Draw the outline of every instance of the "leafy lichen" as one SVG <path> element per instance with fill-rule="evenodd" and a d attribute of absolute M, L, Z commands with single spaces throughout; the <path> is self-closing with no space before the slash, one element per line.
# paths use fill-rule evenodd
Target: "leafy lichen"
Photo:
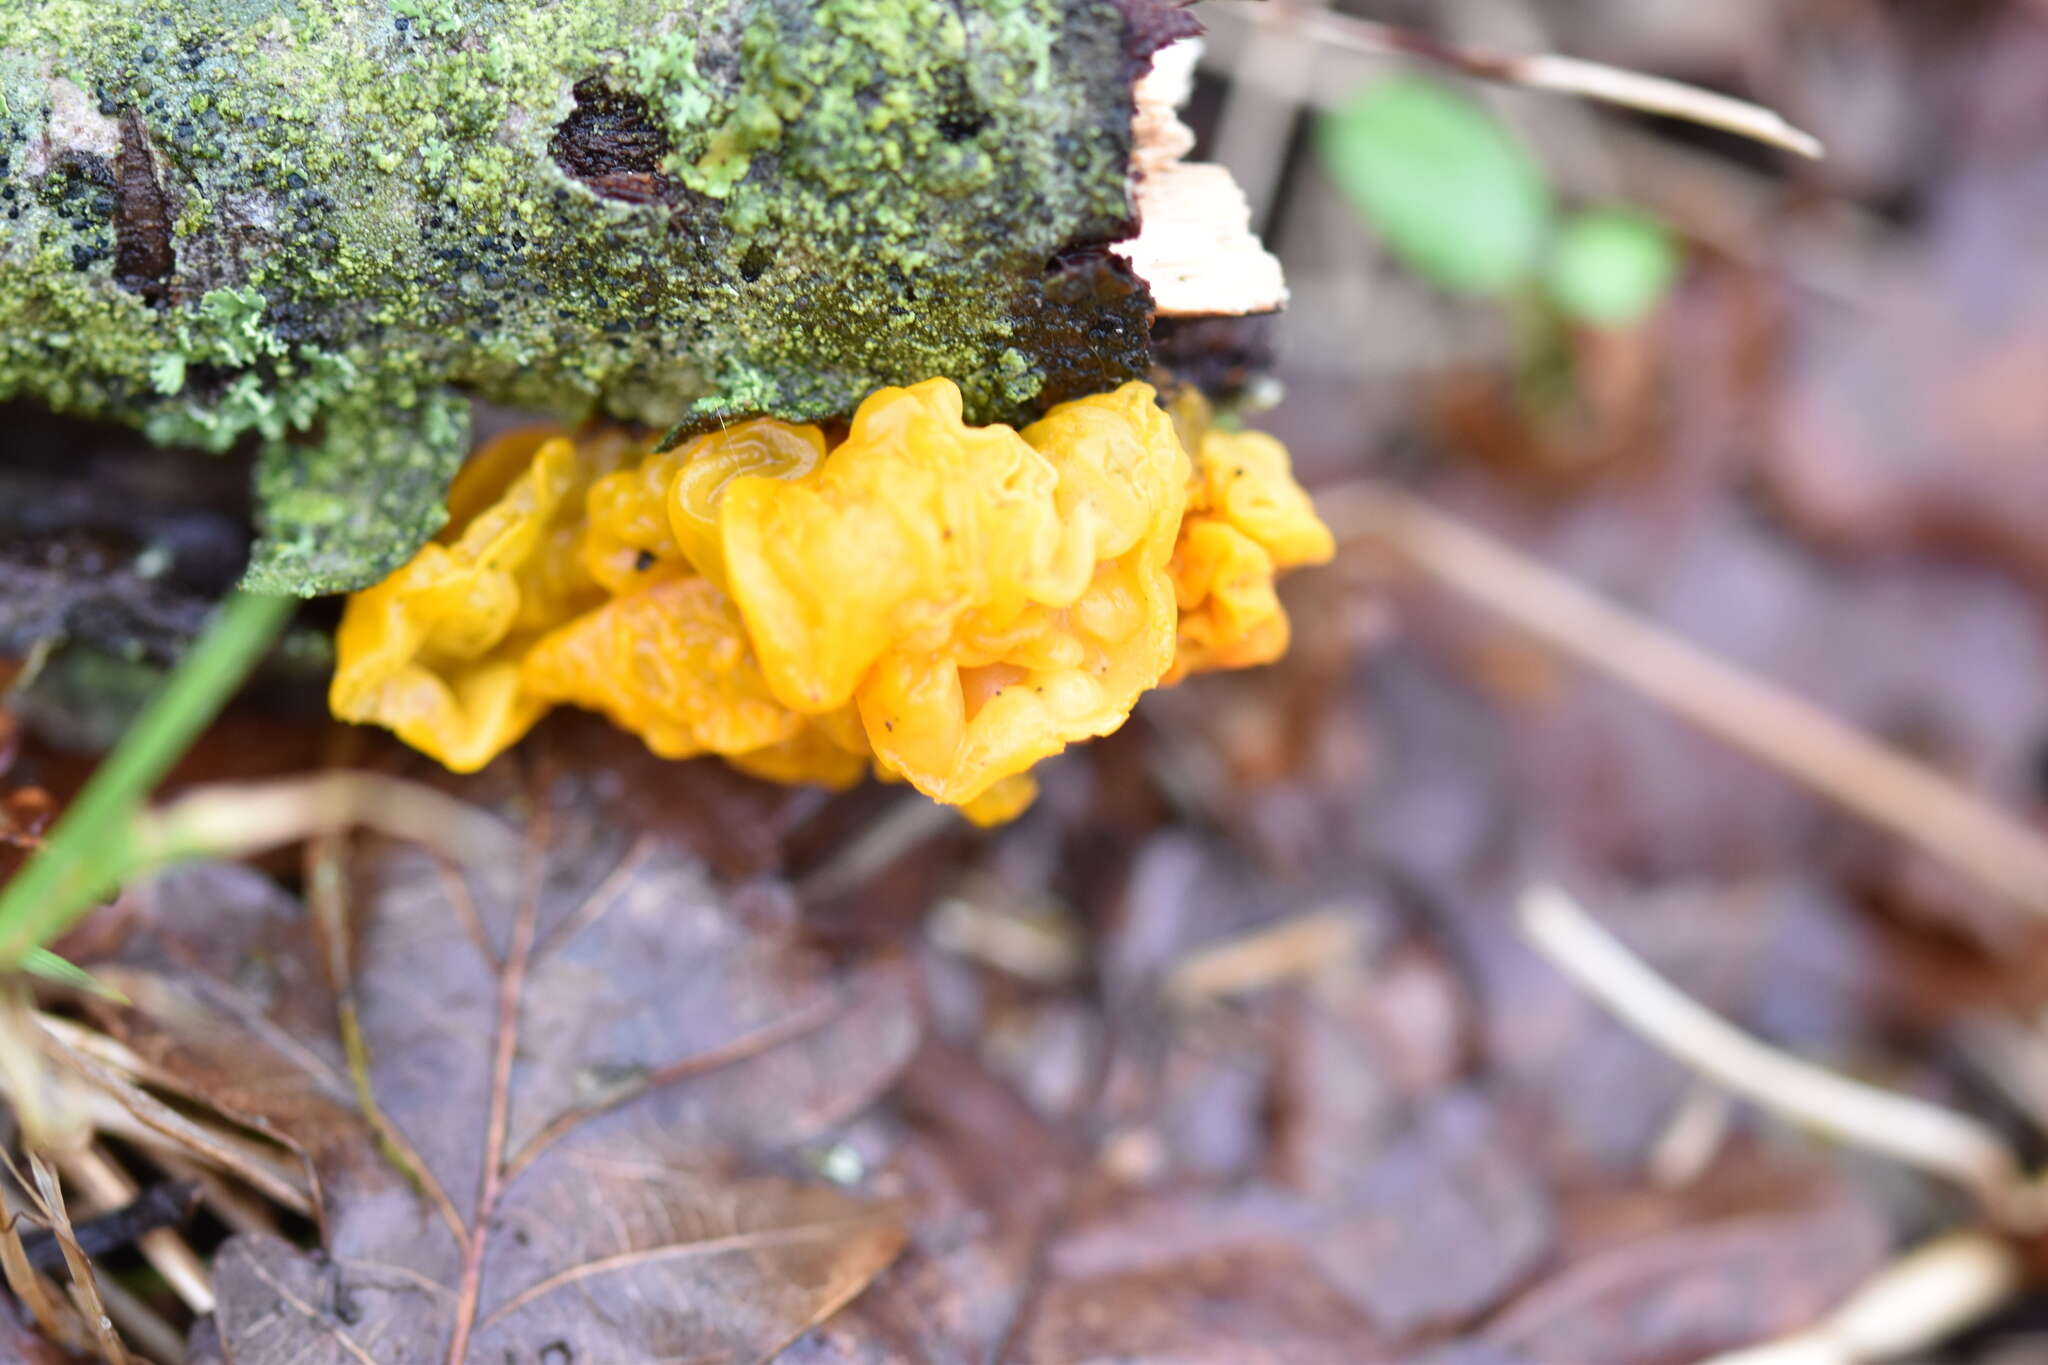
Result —
<path fill-rule="evenodd" d="M 959 379 L 976 420 L 1016 418 L 1040 402 L 1068 350 L 1093 350 L 1098 388 L 1143 366 L 1142 326 L 1063 338 L 1047 321 L 1046 264 L 1073 244 L 1108 241 L 1125 230 L 1128 97 L 1116 0 L 592 0 L 547 4 L 508 0 L 33 0 L 0 8 L 0 396 L 35 395 L 57 408 L 132 421 L 158 440 L 221 448 L 256 439 L 263 538 L 250 578 L 263 587 L 308 592 L 352 587 L 380 576 L 439 523 L 441 490 L 468 441 L 460 390 L 573 418 L 600 411 L 657 425 L 737 411 L 800 418 L 847 411 L 872 388 L 944 374 Z M 613 193 L 568 173 L 553 154 L 556 134 L 591 80 L 644 110 L 665 146 L 656 193 Z M 116 272 L 139 172 L 161 196 L 174 266 L 145 291 Z"/>

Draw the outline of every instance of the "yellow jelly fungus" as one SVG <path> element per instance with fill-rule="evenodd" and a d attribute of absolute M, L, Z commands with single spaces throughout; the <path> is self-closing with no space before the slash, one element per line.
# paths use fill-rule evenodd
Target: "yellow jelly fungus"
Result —
<path fill-rule="evenodd" d="M 339 719 L 380 723 L 458 772 L 476 770 L 523 735 L 549 707 L 547 701 L 524 690 L 519 677 L 525 653 L 545 631 L 576 607 L 561 570 L 562 533 L 579 519 L 583 495 L 603 456 L 550 429 L 515 433 L 485 448 L 451 491 L 451 506 L 473 510 L 385 580 L 351 596 L 337 634 L 337 667 L 329 702 Z"/>
<path fill-rule="evenodd" d="M 849 786 L 866 771 L 911 785 L 986 825 L 1014 818 L 1036 795 L 1030 766 L 1073 742 L 1116 729 L 1146 689 L 1195 671 L 1267 661 L 1285 650 L 1289 626 L 1272 586 L 1276 570 L 1329 558 L 1332 542 L 1272 438 L 1212 430 L 1198 401 L 1182 400 L 1171 420 L 1142 383 L 1060 405 L 1025 430 L 965 425 L 957 388 L 937 379 L 869 396 L 835 447 L 818 428 L 762 419 L 705 435 L 674 451 L 648 454 L 615 432 L 571 436 L 549 428 L 517 433 L 485 446 L 450 489 L 450 528 L 389 579 L 350 598 L 339 633 L 331 705 L 339 718 L 380 723 L 457 771 L 482 767 L 557 703 L 598 709 L 667 758 L 714 753 L 767 780 Z"/>
<path fill-rule="evenodd" d="M 1291 627 L 1273 585 L 1279 570 L 1326 562 L 1334 555 L 1334 539 L 1293 477 L 1287 451 L 1276 439 L 1259 432 L 1232 433 L 1205 427 L 1198 439 L 1195 475 L 1171 570 L 1180 610 L 1176 659 L 1161 682 L 1170 684 L 1193 672 L 1253 666 L 1279 658 L 1286 651 Z"/>

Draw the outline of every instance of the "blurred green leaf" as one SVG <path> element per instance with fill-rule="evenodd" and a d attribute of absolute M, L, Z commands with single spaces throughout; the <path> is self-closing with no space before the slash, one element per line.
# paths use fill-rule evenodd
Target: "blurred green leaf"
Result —
<path fill-rule="evenodd" d="M 1623 326 L 1644 318 L 1662 301 L 1678 272 L 1678 251 L 1667 228 L 1652 217 L 1628 209 L 1606 209 L 1579 214 L 1565 224 L 1555 244 L 1545 280 L 1557 305 L 1576 320 L 1598 326 Z"/>
<path fill-rule="evenodd" d="M 1335 183 L 1407 266 L 1445 288 L 1467 293 L 1496 294 L 1517 284 L 1534 272 L 1551 217 L 1551 194 L 1543 173 L 1521 143 L 1477 103 L 1437 83 L 1418 77 L 1395 77 L 1366 88 L 1326 116 L 1318 127 L 1318 147 L 1324 164 Z"/>

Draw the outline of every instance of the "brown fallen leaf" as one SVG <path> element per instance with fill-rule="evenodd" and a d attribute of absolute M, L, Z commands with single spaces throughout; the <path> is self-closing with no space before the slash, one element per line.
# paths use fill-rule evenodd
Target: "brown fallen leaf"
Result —
<path fill-rule="evenodd" d="M 37 1330 L 24 1310 L 10 1298 L 0 1298 L 0 1358 L 23 1365 L 79 1365 L 85 1358 L 68 1352 Z"/>
<path fill-rule="evenodd" d="M 349 861 L 312 866 L 313 915 L 248 867 L 209 864 L 167 876 L 154 887 L 136 933 L 100 971 L 135 1003 L 107 1021 L 171 1085 L 301 1152 L 319 1190 L 324 1255 L 261 1234 L 234 1237 L 215 1259 L 219 1358 L 233 1365 L 761 1361 L 853 1298 L 895 1255 L 904 1237 L 894 1208 L 805 1177 L 804 1146 L 867 1107 L 908 1058 L 919 1032 L 907 975 L 893 959 L 831 962 L 805 940 L 789 893 L 778 881 L 724 882 L 674 837 L 643 829 L 615 776 L 596 764 L 525 785 L 528 832 L 522 864 L 455 870 L 413 846 L 371 840 Z M 522 793 L 503 766 L 460 790 L 514 809 Z M 315 925 L 342 923 L 336 893 L 347 897 L 345 944 L 318 941 Z M 681 766 L 669 780 L 687 789 L 697 769 Z"/>
<path fill-rule="evenodd" d="M 1887 1231 L 1868 1209 L 1852 1203 L 1825 1200 L 1803 1209 L 1681 1229 L 1623 1245 L 1572 1266 L 1531 1292 L 1490 1325 L 1483 1338 L 1513 1359 L 1559 1365 L 1676 1365 L 1774 1337 L 1812 1322 L 1836 1303 L 1873 1269 L 1886 1251 Z"/>
<path fill-rule="evenodd" d="M 1181 1365 L 1333 1365 L 1341 1361 L 1396 1361 L 1402 1354 L 1317 1274 L 1301 1248 L 1279 1239 L 1194 1252 L 1180 1259 L 1120 1268 L 1086 1280 L 1059 1280 L 1048 1287 L 1012 1358 L 1021 1365 L 1107 1365 L 1129 1361 Z"/>
<path fill-rule="evenodd" d="M 1342 1190 L 1311 1195 L 1262 1181 L 1222 1194 L 1189 1189 L 1157 1195 L 1082 1199 L 1071 1226 L 1050 1247 L 1043 1290 L 1017 1339 L 1016 1359 L 1046 1365 L 1091 1361 L 1308 1362 L 1405 1359 L 1418 1339 L 1473 1321 L 1503 1301 L 1540 1263 L 1552 1244 L 1551 1201 L 1513 1149 L 1481 1094 L 1454 1089 L 1434 1102 L 1376 1158 L 1365 1162 Z"/>
<path fill-rule="evenodd" d="M 1018 1097 L 968 1058 L 939 1044 L 926 1044 L 899 1084 L 886 1167 L 880 1178 L 902 1185 L 918 1212 L 905 1253 L 849 1309 L 792 1348 L 777 1365 L 939 1365 L 994 1360 L 1029 1298 L 1035 1259 L 1066 1195 L 1066 1153 L 1052 1132 Z"/>
<path fill-rule="evenodd" d="M 2048 391 L 2037 380 L 2048 359 L 2048 331 L 2042 324 L 2048 251 L 2031 227 L 2048 201 L 2048 162 L 2034 133 L 2048 108 L 2037 73 L 2048 54 L 2048 34 L 2015 16 L 1976 39 L 1981 48 L 1947 96 L 1958 106 L 1950 115 L 1930 113 L 1930 91 L 1906 96 L 1914 123 L 1949 140 L 1938 173 L 1915 189 L 1925 202 L 1915 250 L 1882 255 L 1870 267 L 1853 310 L 1817 306 L 1805 295 L 1792 299 L 1773 440 L 1758 444 L 1756 465 L 1765 489 L 1802 532 L 1828 544 L 1864 552 L 1911 552 L 1992 563 L 2037 594 L 2048 585 L 2048 551 L 2038 531 L 2048 505 L 2048 463 L 2040 454 L 2048 429 Z M 1912 61 L 1928 83 L 1940 67 L 1916 47 Z"/>

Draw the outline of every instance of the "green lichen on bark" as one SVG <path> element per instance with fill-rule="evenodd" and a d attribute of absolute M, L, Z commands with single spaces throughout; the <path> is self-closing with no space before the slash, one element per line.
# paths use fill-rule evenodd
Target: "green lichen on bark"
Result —
<path fill-rule="evenodd" d="M 468 444 L 462 392 L 575 418 L 600 412 L 659 426 L 741 411 L 803 418 L 845 411 L 875 386 L 944 374 L 959 380 L 978 419 L 1019 418 L 1048 397 L 1137 374 L 1145 363 L 1143 290 L 1101 293 L 1099 272 L 1046 271 L 1059 253 L 1125 233 L 1130 66 L 1116 0 L 309 0 L 21 0 L 0 8 L 0 396 L 31 395 L 59 409 L 132 422 L 157 440 L 221 448 L 255 437 L 262 533 L 251 582 L 303 593 L 354 587 L 385 573 L 439 523 L 441 491 Z"/>

